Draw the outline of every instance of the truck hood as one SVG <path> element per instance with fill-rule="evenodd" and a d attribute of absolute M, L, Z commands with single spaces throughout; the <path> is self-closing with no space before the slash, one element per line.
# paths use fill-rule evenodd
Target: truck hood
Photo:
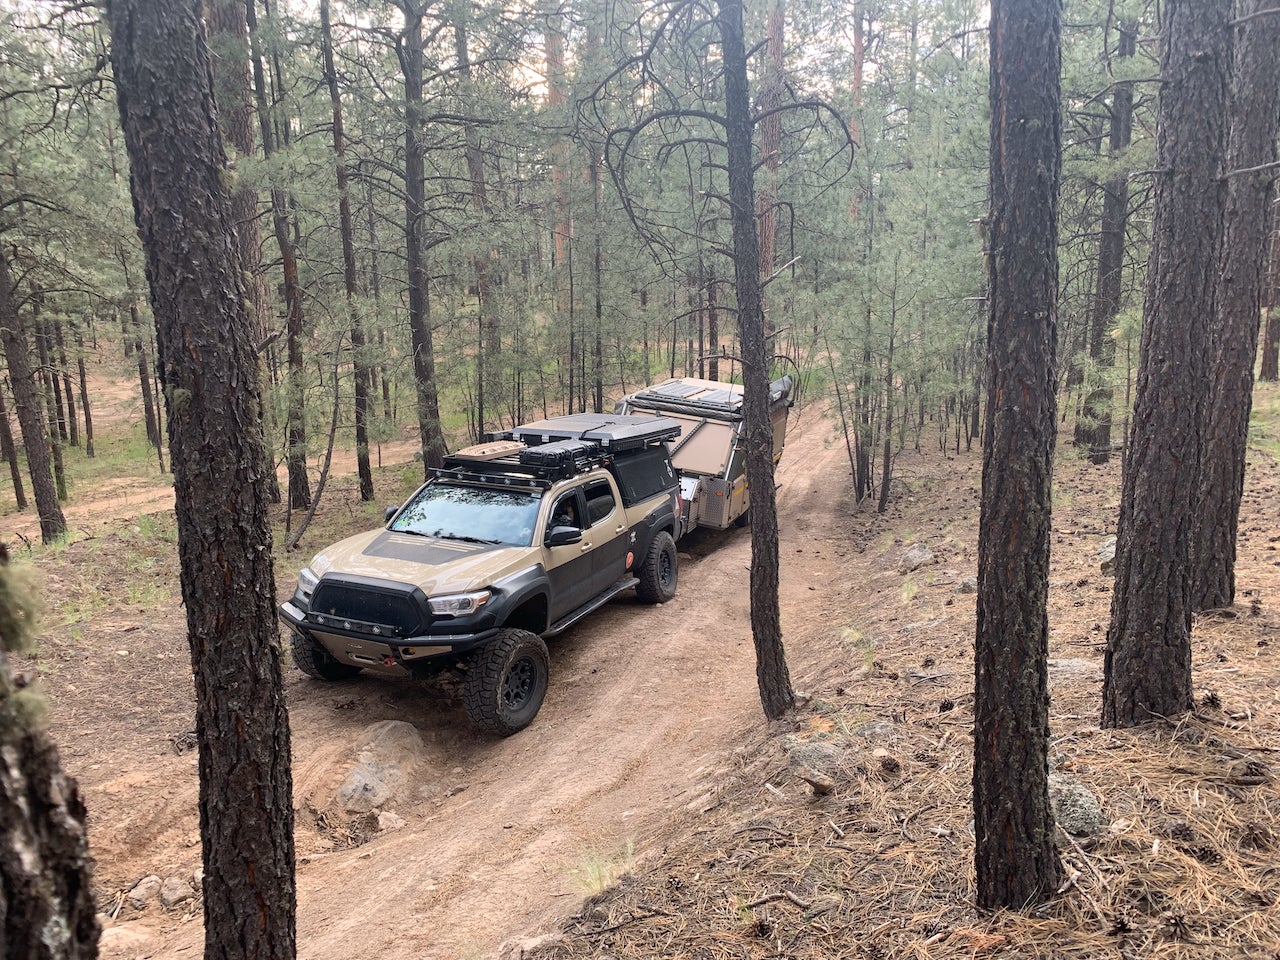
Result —
<path fill-rule="evenodd" d="M 446 595 L 484 588 L 531 565 L 531 549 L 524 546 L 498 546 L 400 533 L 380 529 L 350 537 L 327 548 L 313 558 L 309 568 L 318 578 L 328 573 L 356 575 L 418 586 L 428 596 Z"/>

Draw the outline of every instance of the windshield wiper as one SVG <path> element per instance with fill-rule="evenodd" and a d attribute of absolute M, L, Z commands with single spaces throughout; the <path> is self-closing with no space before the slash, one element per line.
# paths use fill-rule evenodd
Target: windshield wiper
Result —
<path fill-rule="evenodd" d="M 448 533 L 438 530 L 429 535 L 438 538 L 487 545 L 497 545 L 502 542 L 498 540 L 486 539 L 468 535 L 452 533 Z"/>

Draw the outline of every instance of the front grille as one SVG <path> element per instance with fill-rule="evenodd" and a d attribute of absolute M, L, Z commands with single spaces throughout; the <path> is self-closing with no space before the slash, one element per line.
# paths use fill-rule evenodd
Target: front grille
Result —
<path fill-rule="evenodd" d="M 370 633 L 369 628 L 375 626 L 386 628 L 401 636 L 410 636 L 423 632 L 423 611 L 411 596 L 404 593 L 326 580 L 322 580 L 313 593 L 310 613 L 323 624 Z"/>

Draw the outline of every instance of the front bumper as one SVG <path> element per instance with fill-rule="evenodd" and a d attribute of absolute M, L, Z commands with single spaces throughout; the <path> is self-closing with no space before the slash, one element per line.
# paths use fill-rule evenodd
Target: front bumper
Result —
<path fill-rule="evenodd" d="M 291 600 L 278 605 L 277 612 L 282 622 L 292 630 L 322 645 L 327 652 L 338 661 L 363 668 L 406 669 L 437 659 L 461 656 L 484 644 L 499 631 L 496 626 L 485 626 L 472 632 L 452 633 L 436 633 L 407 637 L 375 636 L 347 620 L 308 613 Z"/>

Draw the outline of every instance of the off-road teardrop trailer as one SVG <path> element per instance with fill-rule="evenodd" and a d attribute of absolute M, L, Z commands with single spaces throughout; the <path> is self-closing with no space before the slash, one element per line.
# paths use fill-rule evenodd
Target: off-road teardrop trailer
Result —
<path fill-rule="evenodd" d="M 681 476 L 681 494 L 686 532 L 700 526 L 723 529 L 736 522 L 741 526 L 748 519 L 749 487 L 746 475 L 742 385 L 691 378 L 677 378 L 660 383 L 624 397 L 617 405 L 615 413 L 634 415 L 650 413 L 678 420 L 684 428 L 672 447 L 671 459 Z M 788 375 L 770 384 L 769 403 L 773 432 L 773 456 L 775 465 L 783 452 L 793 381 Z"/>

